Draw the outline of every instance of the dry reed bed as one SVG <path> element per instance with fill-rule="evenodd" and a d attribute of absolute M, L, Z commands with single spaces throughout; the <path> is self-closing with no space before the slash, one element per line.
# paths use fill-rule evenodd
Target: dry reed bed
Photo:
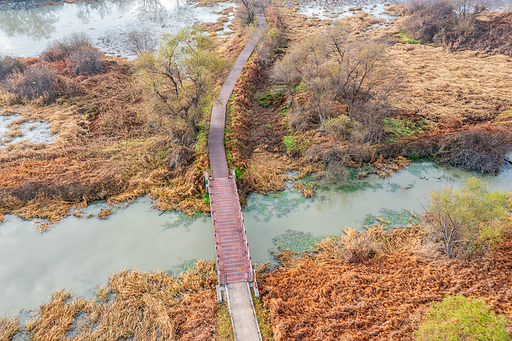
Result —
<path fill-rule="evenodd" d="M 31 340 L 114 340 L 130 338 L 137 340 L 213 340 L 216 334 L 215 311 L 217 304 L 215 293 L 216 276 L 214 269 L 214 262 L 199 261 L 194 269 L 176 277 L 163 272 L 147 273 L 125 270 L 111 275 L 106 286 L 99 289 L 95 299 L 72 298 L 71 294 L 62 291 L 54 293 L 48 302 L 42 304 L 32 320 L 25 325 L 20 325 L 17 320 L 0 319 L 0 341 L 10 341 L 18 332 L 25 331 Z"/>
<path fill-rule="evenodd" d="M 172 170 L 166 162 L 167 151 L 174 145 L 165 131 L 150 131 L 143 124 L 141 116 L 145 111 L 147 103 L 133 83 L 130 63 L 121 59 L 109 59 L 104 73 L 92 77 L 80 76 L 73 79 L 78 89 L 78 95 L 58 99 L 56 104 L 41 107 L 34 101 L 9 106 L 9 113 L 21 113 L 22 117 L 16 121 L 42 120 L 51 122 L 52 133 L 56 134 L 55 141 L 46 145 L 20 144 L 3 149 L 0 153 L 0 220 L 7 214 L 15 214 L 24 219 L 43 219 L 39 227 L 43 231 L 70 214 L 70 208 L 80 209 L 95 200 L 107 200 L 111 203 L 129 201 L 143 195 L 149 194 L 161 210 L 180 209 L 190 214 L 197 212 L 206 212 L 210 209 L 203 201 L 202 170 L 207 169 L 207 161 L 200 157 L 194 166 Z"/>
<path fill-rule="evenodd" d="M 508 233 L 491 258 L 481 263 L 474 263 L 423 257 L 418 251 L 410 251 L 409 247 L 416 245 L 422 235 L 417 231 L 399 232 L 400 236 L 385 236 L 377 230 L 370 233 L 374 241 L 381 238 L 380 245 L 387 245 L 387 250 L 396 252 L 357 263 L 347 262 L 339 252 L 339 246 L 358 240 L 350 236 L 344 241 L 327 240 L 320 244 L 318 256 L 291 262 L 266 276 L 260 283 L 264 302 L 269 311 L 275 340 L 411 340 L 413 331 L 425 307 L 430 302 L 441 300 L 445 295 L 459 293 L 469 297 L 482 297 L 494 311 L 512 318 L 512 242 L 508 225 Z M 403 246 L 407 246 L 408 251 L 403 251 Z"/>
<path fill-rule="evenodd" d="M 405 96 L 398 99 L 395 108 L 407 114 L 416 114 L 431 120 L 438 121 L 449 118 L 459 118 L 465 123 L 488 121 L 493 119 L 512 104 L 512 58 L 502 55 L 491 55 L 474 51 L 450 52 L 442 48 L 421 45 L 401 44 L 396 44 L 388 49 L 389 56 L 402 68 L 406 75 Z"/>

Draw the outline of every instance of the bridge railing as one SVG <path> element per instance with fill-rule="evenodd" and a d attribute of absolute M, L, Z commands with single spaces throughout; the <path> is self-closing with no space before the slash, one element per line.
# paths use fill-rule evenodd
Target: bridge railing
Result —
<path fill-rule="evenodd" d="M 246 281 L 248 282 L 252 282 L 254 281 L 253 274 L 252 262 L 249 249 L 249 245 L 246 232 L 244 220 L 240 203 L 240 201 L 237 189 L 236 182 L 236 174 L 233 168 L 231 171 L 231 177 L 233 178 L 236 197 L 238 205 L 238 209 L 240 214 L 241 225 L 243 233 L 244 242 L 246 246 L 247 250 L 247 255 L 249 263 L 249 267 L 250 271 L 246 274 Z"/>

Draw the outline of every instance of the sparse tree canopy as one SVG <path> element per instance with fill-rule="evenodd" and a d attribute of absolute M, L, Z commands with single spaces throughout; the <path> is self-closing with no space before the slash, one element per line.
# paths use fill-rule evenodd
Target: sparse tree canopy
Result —
<path fill-rule="evenodd" d="M 468 179 L 465 186 L 460 190 L 445 186 L 440 190 L 430 192 L 429 205 L 427 209 L 427 218 L 433 229 L 434 237 L 442 239 L 446 255 L 451 258 L 456 256 L 470 258 L 486 252 L 500 236 L 500 231 L 492 224 L 505 217 L 510 208 L 508 200 L 510 193 L 501 190 L 489 191 L 488 187 L 479 179 L 473 177 Z"/>
<path fill-rule="evenodd" d="M 188 127 L 189 133 L 196 133 L 197 125 L 201 119 L 202 108 L 209 100 L 213 100 L 214 90 L 214 85 L 226 69 L 227 60 L 217 56 L 214 52 L 214 44 L 210 38 L 198 32 L 189 29 L 185 29 L 174 35 L 164 34 L 160 43 L 155 53 L 144 52 L 140 54 L 137 63 L 138 70 L 140 77 L 147 87 L 158 99 L 160 103 L 164 104 L 165 110 L 162 115 L 185 122 Z"/>
<path fill-rule="evenodd" d="M 312 117 L 323 123 L 329 118 L 337 116 L 343 112 L 342 108 L 346 106 L 348 115 L 352 119 L 366 125 L 369 129 L 370 140 L 374 139 L 381 121 L 387 114 L 386 103 L 389 96 L 396 92 L 400 84 L 400 73 L 393 68 L 385 51 L 386 45 L 378 42 L 360 40 L 350 35 L 348 29 L 340 22 L 323 34 L 311 37 L 289 51 L 274 67 L 274 77 L 288 85 L 289 94 L 293 96 L 293 85 L 303 82 L 311 99 L 309 112 L 316 112 Z"/>

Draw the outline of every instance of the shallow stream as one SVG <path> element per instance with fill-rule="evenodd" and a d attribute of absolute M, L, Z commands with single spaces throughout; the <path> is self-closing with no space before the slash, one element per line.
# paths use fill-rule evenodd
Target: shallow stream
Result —
<path fill-rule="evenodd" d="M 70 290 L 78 296 L 91 297 L 98 285 L 103 285 L 110 273 L 126 268 L 144 271 L 167 270 L 175 271 L 197 259 L 209 260 L 214 258 L 212 232 L 209 218 L 203 217 L 193 220 L 175 212 L 162 214 L 153 208 L 148 198 L 142 198 L 126 208 L 116 210 L 107 220 L 84 217 L 91 213 L 97 214 L 104 204 L 97 204 L 89 207 L 83 218 L 69 217 L 45 234 L 38 233 L 33 223 L 10 216 L 0 226 L 0 315 L 12 316 L 22 308 L 33 309 L 46 300 L 52 292 L 62 289 Z M 244 214 L 251 253 L 253 261 L 260 263 L 271 260 L 269 249 L 288 244 L 299 249 L 307 248 L 313 241 L 294 240 L 297 233 L 288 230 L 310 233 L 313 239 L 326 235 L 340 235 L 347 226 L 361 228 L 366 219 L 374 219 L 368 215 L 379 216 L 399 224 L 411 218 L 407 213 L 411 211 L 421 213 L 429 189 L 449 185 L 460 188 L 472 174 L 455 169 L 449 170 L 426 164 L 411 164 L 408 168 L 387 179 L 380 179 L 374 176 L 336 186 L 322 185 L 315 198 L 305 199 L 291 188 L 275 195 L 264 196 L 256 194 L 250 196 Z M 496 176 L 484 176 L 484 180 L 492 188 L 512 191 L 512 170 L 507 170 Z"/>

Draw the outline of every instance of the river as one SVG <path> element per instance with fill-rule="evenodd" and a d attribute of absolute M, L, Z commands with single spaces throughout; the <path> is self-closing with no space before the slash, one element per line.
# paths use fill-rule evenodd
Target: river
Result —
<path fill-rule="evenodd" d="M 98 285 L 104 284 L 109 274 L 125 268 L 144 271 L 167 270 L 175 271 L 192 260 L 199 259 L 209 260 L 214 258 L 212 232 L 209 217 L 201 217 L 191 220 L 176 212 L 162 214 L 152 206 L 148 198 L 141 198 L 126 208 L 118 209 L 106 220 L 68 217 L 44 234 L 37 231 L 33 223 L 9 215 L 0 227 L 0 313 L 11 317 L 21 309 L 33 309 L 46 300 L 52 292 L 62 289 L 70 290 L 78 296 L 91 297 Z M 311 233 L 312 237 L 341 234 L 348 225 L 359 229 L 368 215 L 382 216 L 391 212 L 412 212 L 421 213 L 430 189 L 437 189 L 444 185 L 461 187 L 469 176 L 476 175 L 456 169 L 446 169 L 422 163 L 410 165 L 404 170 L 387 179 L 382 179 L 372 176 L 364 180 L 354 180 L 351 189 L 347 192 L 347 186 L 321 185 L 315 198 L 305 199 L 290 186 L 285 192 L 266 196 L 256 194 L 250 195 L 244 214 L 252 259 L 259 263 L 271 260 L 269 249 L 277 247 L 276 242 L 288 239 L 294 235 L 289 230 Z M 492 188 L 512 191 L 512 170 L 506 170 L 497 176 L 485 176 L 481 178 Z M 106 204 L 98 203 L 89 207 L 84 217 L 91 213 L 97 214 Z"/>

